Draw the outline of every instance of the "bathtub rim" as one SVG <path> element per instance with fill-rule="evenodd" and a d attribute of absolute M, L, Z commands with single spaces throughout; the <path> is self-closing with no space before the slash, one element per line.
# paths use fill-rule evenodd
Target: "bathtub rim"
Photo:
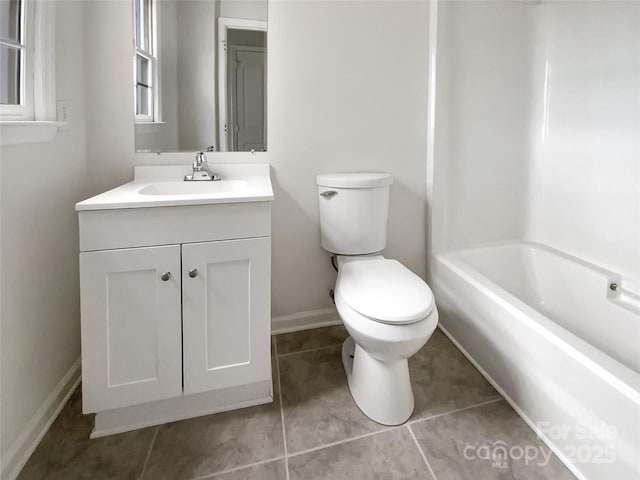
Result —
<path fill-rule="evenodd" d="M 431 255 L 434 268 L 431 276 L 438 277 L 438 267 L 441 265 L 447 268 L 525 324 L 529 328 L 565 352 L 569 356 L 592 371 L 607 383 L 640 406 L 640 374 L 587 342 L 567 329 L 561 326 L 487 277 L 461 258 L 459 253 L 514 245 L 540 249 L 570 261 L 574 261 L 607 277 L 607 279 L 621 279 L 620 275 L 574 256 L 537 242 L 516 240 L 434 251 Z"/>

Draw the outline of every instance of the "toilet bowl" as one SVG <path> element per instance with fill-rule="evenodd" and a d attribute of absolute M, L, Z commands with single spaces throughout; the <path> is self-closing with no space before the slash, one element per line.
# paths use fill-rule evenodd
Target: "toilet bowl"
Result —
<path fill-rule="evenodd" d="M 362 257 L 338 257 L 339 272 L 334 296 L 338 312 L 350 336 L 343 344 L 342 358 L 350 391 L 355 402 L 365 415 L 379 423 L 386 425 L 397 425 L 403 423 L 411 416 L 414 406 L 414 399 L 409 376 L 408 359 L 424 346 L 437 326 L 438 316 L 431 291 L 424 281 L 397 261 L 378 256 Z"/>
<path fill-rule="evenodd" d="M 409 372 L 408 359 L 424 346 L 437 326 L 438 316 L 432 292 L 424 281 L 399 262 L 379 255 L 386 246 L 389 194 L 393 178 L 386 172 L 358 172 L 317 175 L 322 247 L 336 257 L 338 274 L 334 294 L 336 307 L 350 336 L 343 344 L 342 358 L 350 391 L 356 404 L 371 419 L 385 425 L 397 425 L 407 421 L 413 412 L 414 401 Z"/>

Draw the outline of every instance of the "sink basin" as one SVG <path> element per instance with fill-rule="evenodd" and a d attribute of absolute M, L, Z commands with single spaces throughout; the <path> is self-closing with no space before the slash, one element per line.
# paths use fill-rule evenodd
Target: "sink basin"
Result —
<path fill-rule="evenodd" d="M 242 180 L 221 180 L 217 181 L 193 181 L 165 182 L 155 183 L 146 185 L 137 192 L 142 195 L 184 196 L 187 195 L 201 195 L 231 193 L 240 191 L 247 187 L 247 182 Z"/>

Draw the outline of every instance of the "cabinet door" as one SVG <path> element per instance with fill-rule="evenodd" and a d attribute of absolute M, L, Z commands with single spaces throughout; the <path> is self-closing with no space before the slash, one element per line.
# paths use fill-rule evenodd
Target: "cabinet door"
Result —
<path fill-rule="evenodd" d="M 183 320 L 184 394 L 190 394 L 238 385 L 267 379 L 271 377 L 270 356 L 270 238 L 248 239 L 182 245 L 183 285 Z"/>
<path fill-rule="evenodd" d="M 84 412 L 100 411 L 178 396 L 182 394 L 181 347 L 181 303 L 180 246 L 171 246 L 88 252 L 80 253 L 81 295 L 83 405 Z"/>

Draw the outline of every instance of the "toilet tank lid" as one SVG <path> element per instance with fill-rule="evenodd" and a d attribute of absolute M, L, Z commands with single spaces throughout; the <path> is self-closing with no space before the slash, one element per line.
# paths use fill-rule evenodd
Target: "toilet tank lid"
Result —
<path fill-rule="evenodd" d="M 387 186 L 393 184 L 393 179 L 392 175 L 386 172 L 349 172 L 347 173 L 339 173 L 321 174 L 317 176 L 316 184 L 320 186 L 336 188 L 367 188 Z"/>

